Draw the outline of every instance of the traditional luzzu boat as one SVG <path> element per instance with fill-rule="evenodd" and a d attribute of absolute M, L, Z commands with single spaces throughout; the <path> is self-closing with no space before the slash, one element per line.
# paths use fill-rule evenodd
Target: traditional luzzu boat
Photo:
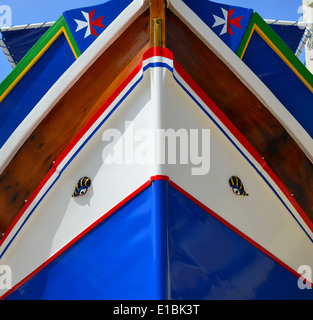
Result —
<path fill-rule="evenodd" d="M 0 299 L 105 299 L 109 300 L 248 299 L 313 299 L 310 269 L 313 265 L 313 142 L 312 138 L 313 76 L 279 35 L 254 10 L 203 0 L 110 0 L 99 5 L 67 11 L 53 23 L 0 85 L 0 117 L 1 121 L 0 178 Z"/>

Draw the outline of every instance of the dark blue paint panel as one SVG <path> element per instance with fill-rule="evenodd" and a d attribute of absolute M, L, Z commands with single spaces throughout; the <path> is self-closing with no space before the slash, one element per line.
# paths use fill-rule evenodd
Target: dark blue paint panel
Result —
<path fill-rule="evenodd" d="M 262 38 L 257 32 L 254 32 L 249 43 L 242 59 L 249 67 L 263 82 L 273 93 L 278 99 L 303 127 L 312 138 L 313 136 L 313 126 L 312 122 L 313 116 L 313 95 L 312 93 L 294 72 Z"/>
<path fill-rule="evenodd" d="M 0 104 L 0 147 L 2 147 L 5 142 L 19 125 L 45 94 L 75 60 L 75 57 L 68 43 L 64 34 L 61 34 L 42 56 L 30 69 L 3 100 Z"/>
<path fill-rule="evenodd" d="M 169 218 L 168 222 L 169 234 L 169 270 L 171 281 L 171 299 L 178 299 L 288 299 L 313 299 L 313 290 L 299 290 L 297 284 L 298 278 L 216 219 L 175 189 L 170 186 L 169 191 Z"/>
<path fill-rule="evenodd" d="M 97 38 L 117 17 L 133 0 L 106 0 L 103 4 L 75 9 L 63 12 L 63 15 L 68 25 L 82 54 Z M 94 27 L 94 33 L 89 30 Z"/>
<path fill-rule="evenodd" d="M 182 0 L 186 5 L 199 16 L 199 17 L 214 33 L 220 37 L 222 41 L 226 44 L 235 52 L 236 52 L 243 37 L 246 29 L 250 21 L 253 11 L 252 9 L 240 7 L 232 5 L 216 3 L 212 1 L 204 0 Z"/>
<path fill-rule="evenodd" d="M 152 183 L 152 193 L 153 197 L 150 205 L 152 209 L 152 218 L 151 222 L 152 224 L 151 233 L 152 241 L 154 244 L 154 256 L 159 258 L 155 259 L 156 269 L 159 272 L 156 275 L 157 283 L 156 281 L 158 296 L 164 299 L 168 299 L 168 282 L 166 279 L 168 278 L 167 249 L 167 229 L 168 207 L 168 189 L 169 185 L 167 181 L 161 180 L 157 180 Z"/>
<path fill-rule="evenodd" d="M 163 190 L 153 191 L 151 185 L 81 239 L 16 291 L 11 294 L 7 299 L 142 299 L 164 299 L 159 276 L 163 274 L 158 269 L 164 264 L 158 260 L 161 248 L 158 248 L 159 242 L 158 233 L 160 229 L 162 220 L 157 219 L 158 211 L 151 206 L 156 200 L 152 193 L 158 194 Z"/>

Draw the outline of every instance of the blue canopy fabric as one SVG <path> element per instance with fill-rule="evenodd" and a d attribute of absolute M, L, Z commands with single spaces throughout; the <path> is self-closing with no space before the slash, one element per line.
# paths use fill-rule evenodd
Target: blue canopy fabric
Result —
<path fill-rule="evenodd" d="M 8 29 L 7 31 L 2 31 L 2 40 L 10 54 L 15 64 L 18 64 L 25 55 L 34 45 L 49 28 L 49 26 L 44 26 L 36 28 L 26 28 L 18 30 L 12 30 Z"/>
<path fill-rule="evenodd" d="M 289 25 L 273 24 L 269 24 L 269 25 L 278 35 L 295 54 L 298 48 L 300 43 L 300 42 L 304 34 L 305 30 L 304 28 L 299 28 L 298 26 L 294 25 Z"/>

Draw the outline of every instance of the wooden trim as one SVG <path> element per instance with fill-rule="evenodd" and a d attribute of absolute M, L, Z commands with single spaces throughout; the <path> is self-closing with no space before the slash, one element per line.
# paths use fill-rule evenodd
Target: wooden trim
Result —
<path fill-rule="evenodd" d="M 5 232 L 30 196 L 51 168 L 53 163 L 72 140 L 95 113 L 140 62 L 143 54 L 149 47 L 149 11 L 147 10 L 132 23 L 128 28 L 98 59 L 56 105 L 33 132 L 0 176 L 0 234 Z"/>
<path fill-rule="evenodd" d="M 162 31 L 161 42 L 160 46 L 165 47 L 166 43 L 166 24 L 165 15 L 166 1 L 164 0 L 151 0 L 150 11 L 150 47 L 156 46 L 155 40 L 156 36 L 154 33 L 154 28 L 156 21 L 155 19 L 159 19 L 159 23 L 160 23 L 162 27 Z"/>

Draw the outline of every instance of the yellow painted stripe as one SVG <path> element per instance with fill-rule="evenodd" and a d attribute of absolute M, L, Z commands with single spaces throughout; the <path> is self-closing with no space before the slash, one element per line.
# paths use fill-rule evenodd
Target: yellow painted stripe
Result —
<path fill-rule="evenodd" d="M 41 57 L 63 32 L 76 59 L 78 58 L 76 53 L 72 45 L 64 26 L 63 25 L 60 29 L 38 53 L 27 66 L 18 76 L 4 92 L 0 97 L 0 104 L 3 100 L 8 94 L 22 78 Z"/>
<path fill-rule="evenodd" d="M 240 57 L 240 59 L 242 59 L 246 51 L 248 45 L 251 39 L 253 32 L 256 31 L 262 38 L 287 65 L 296 75 L 313 94 L 313 88 L 310 84 L 299 72 L 293 65 L 285 56 L 275 45 L 266 35 L 255 23 L 254 25 L 249 36 L 248 40 Z"/>
<path fill-rule="evenodd" d="M 75 57 L 75 59 L 79 59 L 78 58 L 76 51 L 75 51 L 73 46 L 67 33 L 63 25 L 62 27 L 63 31 L 65 36 L 72 51 Z"/>
<path fill-rule="evenodd" d="M 242 59 L 246 51 L 247 47 L 250 42 L 252 35 L 255 30 L 255 28 L 256 24 L 254 24 L 250 33 L 247 41 L 243 50 L 241 54 L 240 59 Z"/>

